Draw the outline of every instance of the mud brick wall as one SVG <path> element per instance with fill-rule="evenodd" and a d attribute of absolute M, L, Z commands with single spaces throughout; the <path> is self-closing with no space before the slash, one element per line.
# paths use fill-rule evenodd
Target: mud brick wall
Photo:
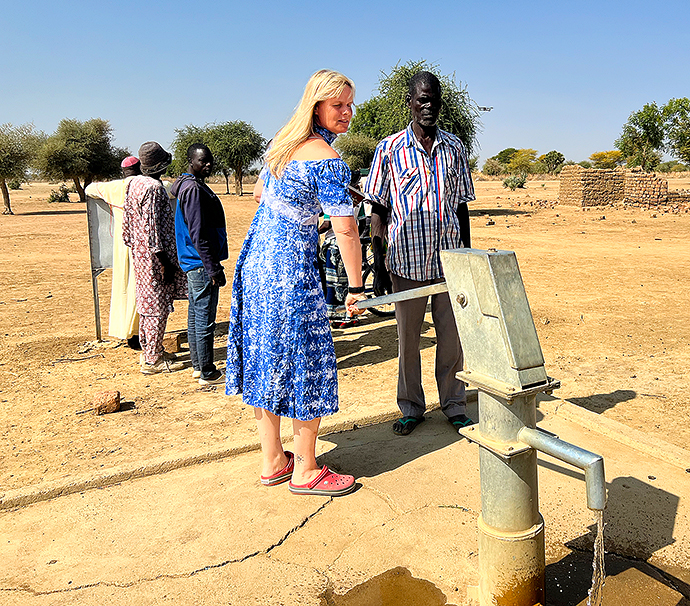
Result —
<path fill-rule="evenodd" d="M 584 207 L 616 204 L 623 201 L 625 188 L 625 172 L 620 169 L 586 169 L 578 165 L 564 166 L 560 174 L 559 191 L 559 203 Z"/>
<path fill-rule="evenodd" d="M 690 205 L 690 190 L 676 190 L 674 191 L 669 191 L 668 196 L 667 203 L 670 205 L 683 205 L 685 206 Z"/>
<path fill-rule="evenodd" d="M 668 199 L 668 182 L 654 174 L 646 173 L 638 169 L 625 171 L 624 203 L 629 204 L 636 204 L 655 205 L 666 204 Z"/>

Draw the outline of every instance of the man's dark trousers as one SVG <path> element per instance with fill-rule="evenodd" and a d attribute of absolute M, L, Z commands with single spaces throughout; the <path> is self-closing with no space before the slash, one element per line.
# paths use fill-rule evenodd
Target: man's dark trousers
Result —
<path fill-rule="evenodd" d="M 428 300 L 428 296 L 396 303 L 396 316 L 399 344 L 399 373 L 397 395 L 398 405 L 403 415 L 418 418 L 423 417 L 426 407 L 422 383 L 420 345 L 421 331 Z M 448 292 L 431 296 L 431 308 L 437 343 L 436 349 L 435 372 L 441 407 L 447 418 L 466 413 L 465 384 L 454 376 L 463 369 L 463 359 L 462 350 Z M 436 283 L 443 282 L 444 278 L 422 281 L 411 280 L 390 273 L 394 292 L 399 292 Z"/>

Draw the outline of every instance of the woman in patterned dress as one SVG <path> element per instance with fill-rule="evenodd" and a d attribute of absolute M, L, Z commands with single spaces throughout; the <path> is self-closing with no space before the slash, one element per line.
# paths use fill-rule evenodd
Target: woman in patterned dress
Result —
<path fill-rule="evenodd" d="M 255 192 L 261 192 L 261 201 L 240 253 L 235 271 L 228 343 L 226 394 L 242 393 L 244 402 L 254 407 L 263 454 L 261 481 L 268 486 L 290 480 L 290 491 L 297 494 L 343 495 L 355 488 L 354 477 L 335 473 L 316 464 L 315 447 L 321 417 L 338 411 L 336 358 L 317 266 L 318 218 L 320 211 L 330 215 L 347 272 L 351 291 L 345 302 L 352 316 L 362 312 L 353 305 L 363 298 L 359 236 L 347 187 L 350 181 L 350 170 L 330 145 L 338 134 L 346 132 L 352 117 L 354 83 L 338 72 L 323 69 L 311 77 L 295 114 L 273 140 Z M 283 449 L 280 437 L 280 417 L 293 418 L 294 454 Z"/>

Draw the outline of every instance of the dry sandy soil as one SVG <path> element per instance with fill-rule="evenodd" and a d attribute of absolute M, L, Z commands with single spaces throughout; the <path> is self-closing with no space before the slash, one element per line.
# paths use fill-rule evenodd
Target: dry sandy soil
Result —
<path fill-rule="evenodd" d="M 96 342 L 84 204 L 48 204 L 45 199 L 54 185 L 34 183 L 11 193 L 15 216 L 0 216 L 0 490 L 7 490 L 197 449 L 215 448 L 247 439 L 237 432 L 254 432 L 251 413 L 237 397 L 226 397 L 221 390 L 199 388 L 186 371 L 164 376 L 143 377 L 138 370 L 138 353 L 115 341 Z M 688 305 L 690 286 L 690 213 L 685 209 L 600 208 L 584 209 L 557 204 L 558 181 L 529 181 L 527 189 L 509 192 L 497 181 L 476 182 L 478 200 L 471 205 L 473 246 L 516 251 L 550 376 L 563 382 L 558 396 L 684 448 L 689 439 L 687 386 L 690 361 L 690 327 Z M 389 410 L 395 411 L 396 341 L 394 321 L 368 316 L 359 327 L 334 332 L 340 371 L 342 411 L 357 412 L 385 399 Z M 230 272 L 256 207 L 251 197 L 223 196 L 232 253 L 227 266 Z M 87 407 L 95 391 L 119 389 L 126 403 L 124 412 L 108 415 L 74 414 Z M 423 340 L 423 358 L 429 404 L 434 405 L 433 366 L 434 329 L 429 322 Z M 216 355 L 222 361 L 231 291 L 226 287 L 221 293 Z M 109 271 L 99 278 L 103 327 L 108 328 Z M 186 325 L 186 303 L 179 302 L 167 325 L 170 331 L 183 331 Z M 690 188 L 690 178 L 670 181 L 670 189 Z"/>

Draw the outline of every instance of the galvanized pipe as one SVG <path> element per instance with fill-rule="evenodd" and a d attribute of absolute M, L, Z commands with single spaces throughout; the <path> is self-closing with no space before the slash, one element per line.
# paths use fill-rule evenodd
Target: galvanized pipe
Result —
<path fill-rule="evenodd" d="M 531 449 L 519 455 L 511 456 L 508 462 L 487 449 L 483 448 L 479 450 L 482 516 L 485 523 L 501 532 L 523 532 L 539 523 L 536 453 Z M 506 400 L 479 390 L 478 405 L 480 411 L 479 431 L 488 441 L 505 444 L 518 443 L 518 431 L 526 425 L 534 425 L 536 418 L 535 397 L 518 398 L 509 406 Z"/>
<path fill-rule="evenodd" d="M 604 465 L 603 457 L 559 439 L 540 430 L 527 427 L 523 427 L 518 433 L 519 440 L 527 444 L 533 448 L 567 463 L 584 470 L 585 476 L 588 509 L 603 510 L 606 505 L 606 495 Z"/>
<path fill-rule="evenodd" d="M 538 487 L 536 451 L 530 448 L 505 458 L 483 446 L 479 451 L 481 494 L 481 515 L 478 521 L 479 565 L 480 584 L 479 593 L 481 606 L 511 606 L 544 603 L 544 523 L 538 509 Z M 518 445 L 518 432 L 527 424 L 535 425 L 536 416 L 535 397 L 520 397 L 510 401 L 480 389 L 478 394 L 480 415 L 478 431 L 488 443 L 505 445 L 510 450 L 510 444 Z"/>

